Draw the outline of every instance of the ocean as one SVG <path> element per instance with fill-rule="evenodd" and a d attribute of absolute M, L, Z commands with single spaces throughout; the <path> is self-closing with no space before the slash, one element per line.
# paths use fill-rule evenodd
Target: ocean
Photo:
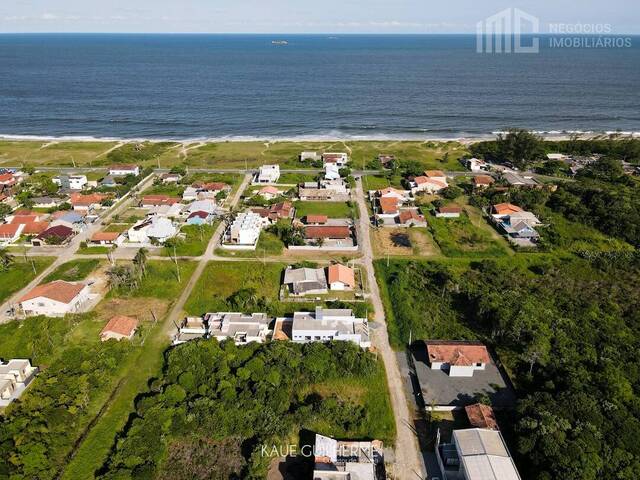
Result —
<path fill-rule="evenodd" d="M 0 36 L 0 136 L 12 138 L 47 137 L 92 138 L 207 139 L 272 139 L 335 138 L 423 139 L 485 136 L 511 126 L 548 132 L 640 132 L 640 37 L 631 37 L 623 48 L 595 48 L 591 43 L 581 48 L 555 47 L 543 36 L 539 54 L 477 54 L 474 35 L 117 35 L 93 34 L 4 34 Z M 289 45 L 273 45 L 271 40 L 287 40 Z"/>

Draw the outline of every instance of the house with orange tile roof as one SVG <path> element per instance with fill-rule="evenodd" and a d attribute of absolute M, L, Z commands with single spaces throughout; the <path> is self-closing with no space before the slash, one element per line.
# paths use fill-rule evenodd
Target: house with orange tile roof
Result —
<path fill-rule="evenodd" d="M 259 195 L 265 199 L 268 200 L 274 199 L 282 194 L 281 190 L 280 190 L 274 186 L 269 185 L 271 186 L 266 186 L 261 188 L 257 193 Z"/>
<path fill-rule="evenodd" d="M 494 183 L 495 181 L 491 176 L 487 175 L 476 175 L 473 179 L 473 184 L 474 188 L 479 189 L 483 189 L 488 187 Z"/>
<path fill-rule="evenodd" d="M 399 203 L 403 203 L 409 200 L 410 192 L 405 190 L 401 190 L 393 187 L 386 187 L 386 188 L 378 190 L 374 192 L 376 197 L 381 198 L 396 198 Z"/>
<path fill-rule="evenodd" d="M 103 342 L 112 339 L 119 341 L 123 339 L 131 340 L 136 332 L 138 325 L 137 319 L 120 315 L 118 315 L 111 318 L 107 324 L 102 330 L 100 334 L 100 338 Z"/>
<path fill-rule="evenodd" d="M 492 216 L 495 218 L 500 218 L 504 216 L 513 214 L 523 212 L 523 209 L 517 206 L 510 203 L 499 203 L 501 204 L 496 204 L 492 206 Z"/>
<path fill-rule="evenodd" d="M 180 198 L 167 195 L 159 194 L 155 194 L 151 195 L 146 195 L 142 198 L 141 203 L 141 208 L 150 208 L 158 206 L 168 205 L 170 206 L 180 202 L 181 200 Z"/>
<path fill-rule="evenodd" d="M 82 283 L 75 283 L 59 280 L 43 284 L 36 287 L 19 299 L 18 303 L 23 313 L 27 316 L 41 315 L 54 317 L 63 316 L 69 313 L 75 313 L 80 311 L 82 307 L 90 298 L 90 291 L 89 286 Z"/>
<path fill-rule="evenodd" d="M 353 268 L 340 264 L 333 264 L 328 267 L 328 281 L 330 290 L 340 291 L 353 290 L 355 286 L 355 272 Z"/>
<path fill-rule="evenodd" d="M 4 187 L 8 188 L 14 186 L 17 182 L 16 178 L 15 177 L 12 173 L 2 173 L 4 174 L 0 174 L 0 190 Z"/>
<path fill-rule="evenodd" d="M 101 245 L 103 246 L 108 245 L 120 245 L 124 240 L 124 236 L 119 232 L 109 232 L 103 231 L 101 232 L 97 232 L 93 235 L 89 241 L 90 245 Z"/>
<path fill-rule="evenodd" d="M 410 183 L 412 195 L 413 194 L 424 192 L 431 194 L 437 193 L 448 187 L 446 175 L 442 172 L 437 170 L 428 170 L 421 176 L 416 177 Z"/>
<path fill-rule="evenodd" d="M 33 221 L 35 222 L 24 223 L 24 229 L 22 233 L 25 235 L 38 235 L 42 233 L 48 229 L 50 225 L 47 221 Z"/>
<path fill-rule="evenodd" d="M 487 364 L 491 363 L 491 358 L 486 347 L 482 343 L 459 341 L 426 341 L 427 355 L 431 370 L 441 370 L 448 371 L 449 377 L 472 377 L 475 371 L 485 369 Z"/>
<path fill-rule="evenodd" d="M 391 197 L 382 197 L 378 199 L 378 207 L 377 211 L 376 216 L 382 219 L 387 217 L 394 218 L 398 215 L 399 211 L 399 202 L 397 198 Z"/>
<path fill-rule="evenodd" d="M 491 406 L 479 403 L 465 406 L 465 411 L 467 415 L 470 425 L 475 428 L 478 428 L 494 430 L 499 430 L 495 414 Z"/>
<path fill-rule="evenodd" d="M 102 202 L 109 198 L 109 196 L 104 194 L 96 193 L 85 195 L 78 193 L 72 193 L 70 197 L 70 202 L 74 210 L 87 211 L 96 209 L 100 208 Z"/>
<path fill-rule="evenodd" d="M 457 205 L 448 205 L 446 206 L 442 206 L 437 208 L 435 215 L 438 218 L 459 218 L 462 212 L 462 208 Z"/>
<path fill-rule="evenodd" d="M 303 223 L 307 225 L 323 225 L 327 224 L 328 220 L 328 216 L 326 215 L 309 214 L 304 217 L 303 218 Z"/>
<path fill-rule="evenodd" d="M 0 225 L 0 245 L 7 245 L 16 242 L 20 237 L 24 229 L 24 224 L 16 224 L 11 223 Z"/>

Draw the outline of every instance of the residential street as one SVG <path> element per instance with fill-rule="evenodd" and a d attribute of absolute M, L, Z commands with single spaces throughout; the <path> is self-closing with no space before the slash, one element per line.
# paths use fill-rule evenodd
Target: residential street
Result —
<path fill-rule="evenodd" d="M 395 461 L 392 466 L 393 478 L 410 480 L 423 479 L 426 475 L 417 437 L 414 430 L 413 418 L 409 409 L 402 378 L 395 354 L 389 343 L 383 305 L 375 276 L 373 264 L 373 254 L 369 235 L 370 225 L 369 216 L 362 187 L 362 180 L 358 178 L 355 193 L 359 209 L 358 238 L 363 255 L 362 264 L 366 271 L 368 283 L 370 287 L 370 296 L 375 312 L 375 320 L 380 327 L 374 330 L 374 345 L 381 355 L 384 362 L 391 399 L 391 406 L 394 414 L 397 431 L 395 450 Z"/>

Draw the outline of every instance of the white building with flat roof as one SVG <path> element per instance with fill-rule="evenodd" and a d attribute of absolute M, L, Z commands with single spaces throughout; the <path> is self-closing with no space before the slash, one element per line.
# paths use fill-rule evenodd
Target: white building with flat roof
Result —
<path fill-rule="evenodd" d="M 236 312 L 218 312 L 205 314 L 204 319 L 208 328 L 207 332 L 209 337 L 217 338 L 220 341 L 227 339 L 233 339 L 236 345 L 243 345 L 252 342 L 264 343 L 271 330 L 269 329 L 270 319 L 265 313 L 255 313 L 247 314 Z"/>
<path fill-rule="evenodd" d="M 367 319 L 356 318 L 350 309 L 325 309 L 316 306 L 315 312 L 295 312 L 292 319 L 291 340 L 300 343 L 306 343 L 316 341 L 326 342 L 331 341 L 351 341 L 363 348 L 369 348 L 371 344 Z"/>
<path fill-rule="evenodd" d="M 259 169 L 253 183 L 256 184 L 276 184 L 280 176 L 280 169 L 279 165 L 262 165 Z"/>
<path fill-rule="evenodd" d="M 37 367 L 33 367 L 28 359 L 13 359 L 6 363 L 0 362 L 0 407 L 6 407 L 14 400 L 19 397 L 34 377 L 38 370 Z"/>
<path fill-rule="evenodd" d="M 227 232 L 226 239 L 227 244 L 255 248 L 259 238 L 262 229 L 265 225 L 265 220 L 257 213 L 249 211 L 239 213 L 229 227 Z M 268 223 L 268 218 L 266 221 Z"/>

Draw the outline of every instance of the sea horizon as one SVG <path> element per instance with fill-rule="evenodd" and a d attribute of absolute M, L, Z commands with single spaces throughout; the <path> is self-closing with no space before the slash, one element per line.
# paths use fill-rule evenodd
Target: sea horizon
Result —
<path fill-rule="evenodd" d="M 431 140 L 487 137 L 510 127 L 526 128 L 548 136 L 582 132 L 595 135 L 619 131 L 637 135 L 640 130 L 640 40 L 632 41 L 628 49 L 552 48 L 542 35 L 539 54 L 478 54 L 474 34 L 409 34 L 193 33 L 2 33 L 0 39 L 0 125 L 0 138 L 120 140 L 140 139 L 186 141 L 309 140 Z M 289 40 L 286 46 L 271 45 L 272 40 Z"/>

